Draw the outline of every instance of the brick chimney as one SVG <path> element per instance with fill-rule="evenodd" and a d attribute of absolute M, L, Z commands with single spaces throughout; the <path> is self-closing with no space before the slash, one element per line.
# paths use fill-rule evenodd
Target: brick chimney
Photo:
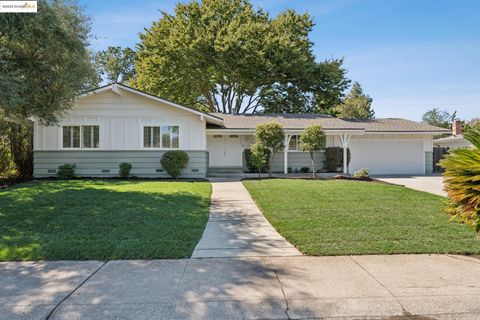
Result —
<path fill-rule="evenodd" d="M 462 122 L 460 120 L 456 119 L 452 122 L 452 135 L 455 136 L 462 134 Z"/>

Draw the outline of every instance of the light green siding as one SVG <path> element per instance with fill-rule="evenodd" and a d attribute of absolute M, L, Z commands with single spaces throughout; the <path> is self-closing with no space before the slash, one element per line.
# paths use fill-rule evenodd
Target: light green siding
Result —
<path fill-rule="evenodd" d="M 152 151 L 148 150 L 132 151 L 97 151 L 84 150 L 80 151 L 34 151 L 34 177 L 38 178 L 55 176 L 59 166 L 66 163 L 71 163 L 76 165 L 76 176 L 87 177 L 114 177 L 118 176 L 119 164 L 123 162 L 127 162 L 131 163 L 133 167 L 131 172 L 132 176 L 143 177 L 160 178 L 169 176 L 164 172 L 157 172 L 162 169 L 160 160 L 165 151 Z M 208 152 L 204 151 L 185 151 L 189 156 L 189 163 L 187 168 L 183 170 L 181 178 L 205 178 L 207 169 L 208 157 Z"/>
<path fill-rule="evenodd" d="M 428 175 L 433 173 L 433 152 L 431 151 L 426 151 L 425 154 L 425 174 L 427 174 Z"/>
<path fill-rule="evenodd" d="M 309 167 L 312 171 L 311 164 L 311 159 L 309 153 L 305 152 L 288 152 L 288 167 L 292 169 L 292 173 L 296 169 L 300 170 L 300 168 L 305 167 Z M 272 168 L 272 172 L 283 173 L 284 171 L 284 152 L 280 153 L 275 153 L 273 159 Z M 316 170 L 323 168 L 324 154 L 323 152 L 316 152 L 314 156 Z"/>

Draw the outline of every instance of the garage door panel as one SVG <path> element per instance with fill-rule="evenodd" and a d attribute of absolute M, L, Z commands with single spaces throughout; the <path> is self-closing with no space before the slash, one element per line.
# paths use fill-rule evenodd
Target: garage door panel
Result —
<path fill-rule="evenodd" d="M 424 174 L 424 163 L 423 140 L 391 140 L 369 139 L 352 139 L 350 144 L 351 156 L 350 171 L 353 172 L 361 168 L 368 168 L 371 174 Z"/>

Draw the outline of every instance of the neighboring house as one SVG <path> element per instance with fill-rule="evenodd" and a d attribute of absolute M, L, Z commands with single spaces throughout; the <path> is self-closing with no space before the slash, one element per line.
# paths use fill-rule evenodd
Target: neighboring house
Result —
<path fill-rule="evenodd" d="M 463 133 L 462 124 L 460 120 L 455 120 L 452 124 L 452 134 L 451 136 L 435 139 L 434 140 L 434 147 L 442 148 L 455 149 L 472 146 L 472 144 L 464 138 Z"/>
<path fill-rule="evenodd" d="M 118 176 L 118 165 L 123 162 L 129 162 L 133 165 L 132 174 L 139 177 L 166 177 L 160 165 L 160 157 L 168 150 L 185 150 L 190 158 L 188 167 L 183 171 L 182 177 L 193 178 L 205 177 L 210 170 L 221 169 L 241 170 L 245 167 L 244 152 L 253 142 L 253 133 L 258 124 L 275 121 L 285 125 L 287 151 L 274 155 L 273 172 L 286 172 L 290 168 L 295 169 L 310 165 L 309 155 L 299 149 L 299 138 L 305 127 L 315 124 L 321 125 L 327 137 L 327 146 L 350 147 L 351 155 L 350 172 L 367 167 L 372 174 L 431 174 L 432 168 L 433 135 L 446 133 L 444 129 L 402 119 L 344 120 L 322 115 L 296 115 L 292 114 L 264 115 L 232 115 L 203 113 L 119 84 L 113 84 L 93 90 L 79 97 L 74 108 L 67 112 L 57 126 L 44 126 L 38 122 L 34 122 L 34 177 L 54 176 L 60 164 L 75 163 L 78 176 L 105 177 Z M 323 152 L 318 152 L 317 157 L 318 166 L 322 168 Z"/>
<path fill-rule="evenodd" d="M 471 146 L 472 144 L 464 138 L 463 134 L 460 134 L 460 135 L 444 137 L 445 138 L 439 138 L 434 140 L 434 146 L 436 147 L 452 149 L 456 149 Z"/>

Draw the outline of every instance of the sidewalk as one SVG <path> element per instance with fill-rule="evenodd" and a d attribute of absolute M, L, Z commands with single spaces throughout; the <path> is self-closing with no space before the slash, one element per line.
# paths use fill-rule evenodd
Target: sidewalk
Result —
<path fill-rule="evenodd" d="M 264 217 L 241 182 L 217 179 L 212 182 L 212 199 L 209 219 L 201 239 L 192 254 L 192 258 L 236 257 L 298 256 L 302 254 L 278 233 Z"/>
<path fill-rule="evenodd" d="M 324 319 L 460 319 L 480 319 L 480 260 L 472 257 L 444 255 L 393 255 L 389 256 L 287 257 L 265 257 L 134 261 L 34 262 L 12 262 L 0 263 L 0 319 L 44 319 L 51 313 L 50 319 L 133 319 L 137 320 L 168 319 L 301 319 L 318 317 Z"/>

